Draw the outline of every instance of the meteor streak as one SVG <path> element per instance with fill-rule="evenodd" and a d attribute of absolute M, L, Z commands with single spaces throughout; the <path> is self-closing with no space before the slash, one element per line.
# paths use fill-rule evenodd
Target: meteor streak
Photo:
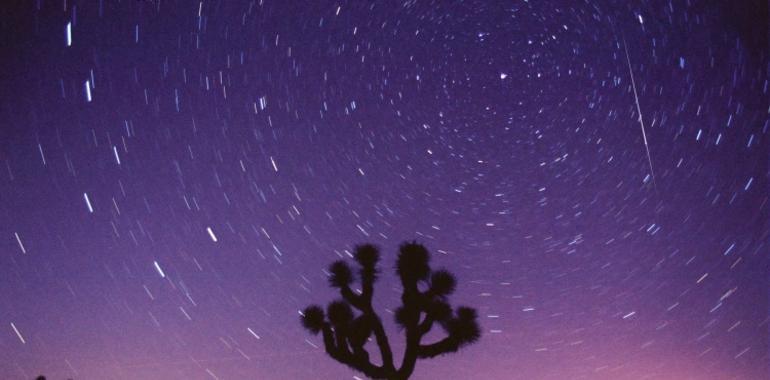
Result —
<path fill-rule="evenodd" d="M 644 143 L 649 166 L 650 170 L 650 173 L 654 188 L 656 189 L 656 185 L 653 167 L 648 143 L 640 105 L 634 77 L 630 61 L 630 59 L 625 39 L 623 37 L 623 43 L 632 85 L 635 101 L 636 106 L 639 116 L 639 120 L 641 127 L 643 139 Z"/>

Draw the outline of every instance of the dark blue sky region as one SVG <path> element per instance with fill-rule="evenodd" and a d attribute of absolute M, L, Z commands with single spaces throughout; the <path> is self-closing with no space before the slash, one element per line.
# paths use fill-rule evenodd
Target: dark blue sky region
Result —
<path fill-rule="evenodd" d="M 299 310 L 334 298 L 325 270 L 334 259 L 348 259 L 354 244 L 370 242 L 382 247 L 384 268 L 374 299 L 393 341 L 403 343 L 392 317 L 401 293 L 392 268 L 399 242 L 416 239 L 433 251 L 433 266 L 450 268 L 460 281 L 452 302 L 478 308 L 482 340 L 457 354 L 419 362 L 414 379 L 759 379 L 768 375 L 768 42 L 766 2 L 646 1 L 618 2 L 456 1 L 36 1 L 11 2 L 0 9 L 0 72 L 0 379 L 29 379 L 41 373 L 55 379 L 353 379 L 357 374 L 326 357 L 321 340 L 300 328 Z"/>

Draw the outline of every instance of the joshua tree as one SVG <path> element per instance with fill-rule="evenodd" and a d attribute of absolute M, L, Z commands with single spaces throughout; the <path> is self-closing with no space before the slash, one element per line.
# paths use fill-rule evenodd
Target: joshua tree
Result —
<path fill-rule="evenodd" d="M 334 359 L 374 379 L 405 380 L 413 373 L 417 359 L 425 359 L 452 352 L 479 339 L 480 334 L 475 308 L 460 307 L 453 311 L 446 298 L 455 290 L 456 278 L 446 270 L 432 271 L 429 264 L 429 253 L 423 245 L 413 242 L 401 244 L 396 268 L 403 287 L 402 300 L 403 305 L 395 311 L 395 321 L 406 331 L 406 347 L 400 369 L 394 366 L 393 354 L 381 321 L 372 306 L 373 288 L 377 278 L 379 255 L 378 247 L 368 244 L 355 247 L 354 257 L 360 267 L 359 274 L 361 285 L 360 294 L 350 289 L 355 276 L 345 261 L 339 260 L 330 265 L 330 286 L 339 289 L 342 298 L 329 303 L 325 313 L 319 305 L 308 306 L 303 312 L 301 318 L 302 325 L 313 334 L 322 333 L 326 353 Z M 421 340 L 435 324 L 439 324 L 448 335 L 444 338 L 431 344 L 423 344 Z M 372 334 L 375 339 L 382 361 L 381 366 L 371 363 L 365 346 Z"/>

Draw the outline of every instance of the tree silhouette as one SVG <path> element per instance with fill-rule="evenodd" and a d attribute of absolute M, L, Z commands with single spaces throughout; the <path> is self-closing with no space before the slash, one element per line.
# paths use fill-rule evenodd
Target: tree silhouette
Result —
<path fill-rule="evenodd" d="M 396 268 L 402 284 L 402 306 L 395 311 L 395 321 L 406 331 L 406 347 L 400 369 L 394 366 L 393 354 L 380 318 L 372 308 L 372 299 L 378 271 L 379 249 L 370 244 L 356 246 L 354 256 L 360 267 L 361 292 L 357 293 L 350 288 L 355 276 L 346 262 L 341 260 L 331 263 L 329 285 L 339 290 L 342 298 L 329 303 L 325 312 L 319 305 L 308 306 L 302 313 L 301 324 L 313 334 L 322 333 L 325 349 L 332 358 L 374 379 L 405 380 L 413 373 L 417 359 L 432 358 L 446 353 L 455 352 L 462 347 L 475 342 L 481 337 L 475 309 L 467 307 L 452 308 L 446 299 L 455 290 L 456 282 L 455 276 L 445 270 L 432 271 L 429 264 L 430 254 L 424 246 L 415 242 L 400 245 Z M 434 324 L 440 325 L 446 333 L 446 337 L 434 343 L 422 344 L 422 338 L 433 328 Z M 378 365 L 371 363 L 368 352 L 364 347 L 373 334 L 383 363 Z M 420 283 L 428 290 L 420 290 Z"/>

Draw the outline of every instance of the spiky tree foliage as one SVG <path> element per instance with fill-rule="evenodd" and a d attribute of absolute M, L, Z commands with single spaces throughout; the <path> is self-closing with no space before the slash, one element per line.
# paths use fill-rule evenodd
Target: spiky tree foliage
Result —
<path fill-rule="evenodd" d="M 323 329 L 325 322 L 325 317 L 324 312 L 322 308 L 318 306 L 311 306 L 306 308 L 303 314 L 303 318 L 301 320 L 303 326 L 308 330 L 315 335 L 319 333 Z"/>
<path fill-rule="evenodd" d="M 374 379 L 405 380 L 413 373 L 417 359 L 430 358 L 457 351 L 464 346 L 475 342 L 481 337 L 475 309 L 467 307 L 459 307 L 454 311 L 446 299 L 456 289 L 456 278 L 446 270 L 433 271 L 429 265 L 430 255 L 424 246 L 415 242 L 408 242 L 400 245 L 396 269 L 402 284 L 402 305 L 395 310 L 395 321 L 406 333 L 406 348 L 400 367 L 395 366 L 392 352 L 380 318 L 373 310 L 372 301 L 374 283 L 377 279 L 379 255 L 378 248 L 370 244 L 355 246 L 354 258 L 359 267 L 358 274 L 361 284 L 360 295 L 350 289 L 355 277 L 347 263 L 341 260 L 331 264 L 329 282 L 331 287 L 339 289 L 342 298 L 329 303 L 325 314 L 320 306 L 314 305 L 307 307 L 302 313 L 301 324 L 313 334 L 322 333 L 326 352 L 334 359 Z M 383 363 L 379 366 L 371 363 L 365 345 L 373 335 Z M 445 332 L 447 337 L 427 345 L 421 341 L 437 323 Z"/>

